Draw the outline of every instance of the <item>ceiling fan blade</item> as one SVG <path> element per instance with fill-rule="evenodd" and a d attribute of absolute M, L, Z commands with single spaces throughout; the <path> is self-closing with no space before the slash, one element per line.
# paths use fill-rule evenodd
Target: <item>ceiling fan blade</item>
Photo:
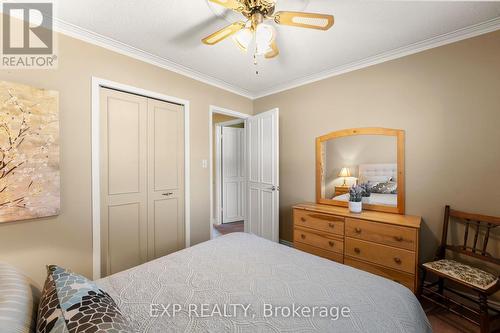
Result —
<path fill-rule="evenodd" d="M 239 12 L 243 11 L 245 7 L 240 1 L 236 0 L 209 0 L 209 1 L 220 5 L 226 8 L 234 10 Z"/>
<path fill-rule="evenodd" d="M 241 21 L 232 24 L 210 35 L 203 39 L 202 38 L 202 42 L 208 45 L 213 45 L 223 40 L 239 31 L 245 27 L 245 23 Z"/>
<path fill-rule="evenodd" d="M 267 59 L 271 59 L 276 57 L 278 56 L 280 52 L 278 47 L 276 41 L 273 41 L 270 46 L 272 50 L 265 54 L 265 58 Z"/>
<path fill-rule="evenodd" d="M 275 22 L 282 25 L 286 25 L 299 27 L 313 29 L 324 30 L 328 30 L 333 26 L 334 22 L 334 17 L 331 15 L 300 12 L 282 11 L 275 14 Z"/>

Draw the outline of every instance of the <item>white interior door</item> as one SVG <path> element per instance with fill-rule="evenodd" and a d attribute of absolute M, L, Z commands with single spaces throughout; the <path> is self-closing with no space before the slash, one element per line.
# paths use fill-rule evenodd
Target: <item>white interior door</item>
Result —
<path fill-rule="evenodd" d="M 245 126 L 247 133 L 247 168 L 248 172 L 247 201 L 248 213 L 244 231 L 252 233 L 276 242 L 279 242 L 279 112 L 277 108 L 248 118 Z"/>
<path fill-rule="evenodd" d="M 244 220 L 245 186 L 246 180 L 245 176 L 244 155 L 244 128 L 222 127 L 222 210 L 223 214 L 222 223 L 229 223 Z"/>

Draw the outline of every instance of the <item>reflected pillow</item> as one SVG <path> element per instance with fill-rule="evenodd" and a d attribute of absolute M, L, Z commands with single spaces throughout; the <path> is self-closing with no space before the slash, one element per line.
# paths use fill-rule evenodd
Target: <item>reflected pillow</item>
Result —
<path fill-rule="evenodd" d="M 377 184 L 370 188 L 370 192 L 372 193 L 387 194 L 397 194 L 397 182 L 387 181 L 389 182 L 382 182 Z"/>
<path fill-rule="evenodd" d="M 365 181 L 369 183 L 377 183 L 388 182 L 392 180 L 392 177 L 390 176 L 367 176 L 369 177 L 365 177 Z"/>

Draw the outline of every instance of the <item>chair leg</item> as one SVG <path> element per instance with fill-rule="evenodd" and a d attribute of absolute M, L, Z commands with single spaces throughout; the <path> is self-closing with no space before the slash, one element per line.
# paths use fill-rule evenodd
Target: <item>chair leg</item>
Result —
<path fill-rule="evenodd" d="M 423 272 L 420 283 L 419 284 L 417 292 L 417 297 L 420 301 L 421 299 L 425 282 L 427 273 L 427 271 L 426 269 L 422 269 Z"/>
<path fill-rule="evenodd" d="M 480 332 L 483 333 L 489 333 L 489 320 L 488 305 L 487 296 L 483 294 L 479 294 L 480 315 Z"/>
<path fill-rule="evenodd" d="M 444 289 L 444 279 L 441 277 L 439 277 L 438 280 L 438 290 L 439 294 L 441 294 L 442 296 Z"/>

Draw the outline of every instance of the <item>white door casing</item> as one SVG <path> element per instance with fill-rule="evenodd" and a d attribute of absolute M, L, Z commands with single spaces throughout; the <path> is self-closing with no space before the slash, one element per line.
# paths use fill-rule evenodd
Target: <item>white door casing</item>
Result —
<path fill-rule="evenodd" d="M 279 242 L 279 109 L 274 109 L 248 118 L 245 125 L 247 136 L 247 177 L 248 181 L 247 190 L 247 222 L 245 225 L 245 232 L 249 232 L 273 241 Z"/>
<path fill-rule="evenodd" d="M 246 182 L 244 160 L 244 156 L 245 148 L 244 144 L 245 140 L 244 128 L 237 128 L 222 126 L 222 208 L 223 214 L 222 223 L 227 223 L 239 221 L 243 221 L 245 217 L 245 196 Z"/>

